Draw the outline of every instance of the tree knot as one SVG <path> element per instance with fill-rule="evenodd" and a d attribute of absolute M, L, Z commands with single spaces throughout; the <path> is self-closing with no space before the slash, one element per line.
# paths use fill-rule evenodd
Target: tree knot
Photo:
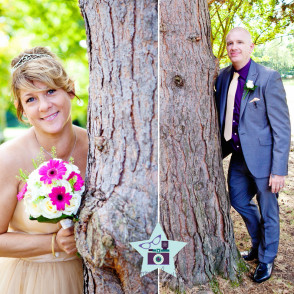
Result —
<path fill-rule="evenodd" d="M 102 136 L 98 136 L 94 138 L 94 142 L 96 147 L 97 147 L 99 151 L 102 151 L 105 145 L 106 145 L 106 141 L 104 137 Z"/>
<path fill-rule="evenodd" d="M 183 78 L 179 75 L 175 75 L 177 76 L 174 76 L 173 80 L 176 86 L 178 87 L 182 87 L 184 86 L 184 82 Z"/>
<path fill-rule="evenodd" d="M 114 239 L 112 238 L 113 237 L 107 234 L 106 234 L 102 236 L 102 244 L 105 246 L 103 247 L 110 248 L 114 246 Z"/>
<path fill-rule="evenodd" d="M 159 28 L 160 32 L 164 33 L 165 32 L 167 31 L 166 25 L 163 23 L 161 23 Z"/>
<path fill-rule="evenodd" d="M 191 41 L 192 42 L 199 42 L 201 40 L 201 36 L 192 35 L 187 38 L 187 39 Z"/>

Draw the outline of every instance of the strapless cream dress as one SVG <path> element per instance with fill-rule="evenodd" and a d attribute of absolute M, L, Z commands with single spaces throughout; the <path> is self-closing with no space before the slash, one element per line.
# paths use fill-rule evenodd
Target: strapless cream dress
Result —
<path fill-rule="evenodd" d="M 59 252 L 59 257 L 53 257 L 52 253 L 28 258 L 0 258 L 0 294 L 82 294 L 83 290 L 83 275 L 81 259 L 74 255 L 68 255 L 63 252 Z M 47 234 L 56 232 L 59 227 L 55 224 L 40 223 L 36 221 L 30 221 L 25 211 L 23 201 L 18 202 L 12 219 L 10 223 L 9 231 L 30 234 Z"/>

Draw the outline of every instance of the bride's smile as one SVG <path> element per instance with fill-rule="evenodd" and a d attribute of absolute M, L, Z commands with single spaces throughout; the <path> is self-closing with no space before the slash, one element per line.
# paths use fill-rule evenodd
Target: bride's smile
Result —
<path fill-rule="evenodd" d="M 60 112 L 58 111 L 50 115 L 46 116 L 42 118 L 41 119 L 49 121 L 53 120 L 58 114 Z"/>

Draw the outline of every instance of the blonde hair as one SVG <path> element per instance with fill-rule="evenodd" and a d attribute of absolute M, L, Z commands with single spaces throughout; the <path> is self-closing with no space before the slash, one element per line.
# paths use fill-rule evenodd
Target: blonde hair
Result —
<path fill-rule="evenodd" d="M 31 90 L 36 91 L 41 90 L 33 84 L 33 81 L 38 81 L 47 85 L 49 89 L 57 89 L 61 88 L 67 92 L 75 95 L 74 90 L 74 82 L 67 74 L 62 65 L 54 54 L 48 49 L 44 47 L 34 47 L 23 52 L 18 56 L 12 60 L 11 65 L 12 68 L 17 65 L 12 74 L 11 88 L 15 99 L 17 111 L 17 116 L 20 121 L 23 121 L 22 116 L 24 112 L 20 97 L 20 90 Z M 39 54 L 39 57 L 23 63 L 21 61 L 25 54 Z"/>

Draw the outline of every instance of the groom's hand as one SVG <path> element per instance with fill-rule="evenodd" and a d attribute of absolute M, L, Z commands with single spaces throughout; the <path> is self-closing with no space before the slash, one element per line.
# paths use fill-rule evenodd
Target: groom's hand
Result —
<path fill-rule="evenodd" d="M 271 188 L 272 193 L 278 193 L 284 187 L 285 183 L 285 176 L 273 175 L 271 173 L 269 181 L 269 185 Z"/>

